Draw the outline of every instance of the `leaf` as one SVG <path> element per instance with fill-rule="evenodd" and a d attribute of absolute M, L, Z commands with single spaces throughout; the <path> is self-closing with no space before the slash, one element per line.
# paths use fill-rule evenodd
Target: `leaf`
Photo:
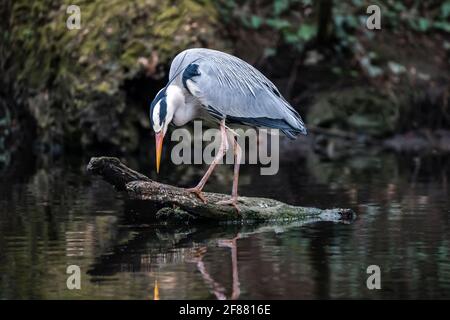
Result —
<path fill-rule="evenodd" d="M 403 65 L 393 61 L 389 61 L 388 64 L 388 66 L 392 73 L 396 74 L 400 74 L 406 72 L 406 67 Z"/>
<path fill-rule="evenodd" d="M 263 54 L 265 58 L 271 57 L 276 55 L 277 51 L 276 48 L 265 48 L 264 50 L 264 54 Z"/>
<path fill-rule="evenodd" d="M 279 15 L 289 7 L 289 0 L 275 0 L 274 3 L 274 15 L 277 16 Z"/>
<path fill-rule="evenodd" d="M 450 16 L 450 2 L 448 1 L 444 2 L 441 6 L 441 15 L 444 19 Z"/>
<path fill-rule="evenodd" d="M 363 1 L 361 0 L 352 0 L 353 5 L 357 7 L 361 7 L 363 5 Z"/>
<path fill-rule="evenodd" d="M 428 30 L 429 29 L 431 24 L 429 20 L 425 18 L 419 18 L 418 24 L 419 26 L 419 30 L 424 31 L 424 32 Z"/>
<path fill-rule="evenodd" d="M 332 71 L 334 74 L 341 75 L 343 72 L 342 68 L 341 68 L 337 66 L 336 66 L 332 68 Z"/>
<path fill-rule="evenodd" d="M 290 25 L 289 21 L 281 19 L 267 19 L 266 22 L 267 25 L 277 30 L 279 30 L 290 27 Z"/>
<path fill-rule="evenodd" d="M 371 78 L 374 78 L 379 76 L 383 74 L 383 69 L 380 68 L 380 67 L 373 65 L 369 56 L 365 56 L 360 59 L 360 63 L 363 69 L 365 69 L 365 70 Z"/>
<path fill-rule="evenodd" d="M 348 26 L 352 28 L 358 28 L 359 26 L 358 19 L 355 17 L 351 15 L 347 15 L 346 17 L 345 15 L 345 20 Z"/>
<path fill-rule="evenodd" d="M 317 31 L 316 27 L 314 25 L 304 24 L 299 29 L 297 35 L 298 33 L 299 38 L 305 41 L 309 41 L 310 40 L 316 35 Z"/>
<path fill-rule="evenodd" d="M 437 29 L 439 29 L 450 33 L 450 23 L 444 22 L 436 22 L 432 25 Z"/>
<path fill-rule="evenodd" d="M 395 1 L 390 4 L 393 6 L 394 10 L 396 10 L 398 12 L 403 12 L 407 10 L 403 3 L 399 1 Z"/>
<path fill-rule="evenodd" d="M 252 14 L 250 23 L 252 28 L 257 29 L 262 25 L 263 19 L 261 17 L 254 15 L 253 16 Z"/>
<path fill-rule="evenodd" d="M 298 43 L 300 39 L 299 38 L 296 34 L 292 33 L 286 33 L 284 36 L 284 40 L 289 44 L 293 44 Z"/>

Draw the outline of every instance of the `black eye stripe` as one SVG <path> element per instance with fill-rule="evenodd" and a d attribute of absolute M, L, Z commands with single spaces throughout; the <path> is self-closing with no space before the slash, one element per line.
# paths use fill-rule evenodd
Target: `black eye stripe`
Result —
<path fill-rule="evenodd" d="M 159 101 L 161 101 L 160 106 L 160 119 L 159 120 L 161 124 L 162 122 L 162 120 L 161 119 L 164 119 L 167 112 L 167 105 L 165 100 L 166 96 L 166 90 L 165 88 L 159 92 L 152 102 L 150 108 L 150 117 L 151 125 L 154 126 L 153 113 L 155 107 Z M 164 114 L 164 118 L 161 118 L 161 115 L 163 112 Z M 165 107 L 162 106 L 163 102 Z M 161 110 L 164 109 L 164 111 Z"/>
<path fill-rule="evenodd" d="M 163 124 L 165 120 L 165 118 L 167 114 L 167 107 L 166 96 L 165 96 L 161 99 L 160 106 L 160 110 L 159 115 L 160 119 L 160 123 Z"/>

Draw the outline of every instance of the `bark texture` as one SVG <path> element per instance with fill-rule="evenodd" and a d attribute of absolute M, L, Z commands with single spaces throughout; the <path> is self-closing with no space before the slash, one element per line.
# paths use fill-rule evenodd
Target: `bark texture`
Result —
<path fill-rule="evenodd" d="M 91 158 L 87 168 L 88 172 L 101 176 L 105 180 L 113 185 L 117 190 L 124 191 L 130 199 L 150 201 L 164 207 L 155 214 L 161 219 L 180 220 L 191 219 L 227 221 L 251 220 L 260 221 L 289 221 L 309 219 L 314 217 L 318 220 L 333 221 L 352 221 L 355 217 L 355 213 L 350 209 L 335 208 L 331 209 L 323 209 L 290 205 L 273 199 L 254 197 L 239 197 L 240 214 L 231 206 L 216 204 L 222 200 L 228 199 L 229 195 L 215 193 L 203 192 L 207 201 L 205 204 L 194 195 L 185 191 L 185 189 L 157 182 L 152 180 L 144 175 L 129 168 L 116 158 L 106 157 Z"/>

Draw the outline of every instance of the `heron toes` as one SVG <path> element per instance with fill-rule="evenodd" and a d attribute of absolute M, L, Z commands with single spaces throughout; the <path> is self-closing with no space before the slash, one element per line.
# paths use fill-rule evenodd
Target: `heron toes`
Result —
<path fill-rule="evenodd" d="M 233 206 L 236 210 L 239 215 L 241 211 L 237 203 L 238 202 L 237 197 L 232 197 L 231 199 L 225 200 L 223 200 L 216 203 L 219 205 L 228 205 Z"/>
<path fill-rule="evenodd" d="M 200 188 L 195 187 L 193 188 L 186 189 L 187 192 L 195 194 L 202 202 L 206 204 L 207 202 L 207 201 L 202 192 Z"/>

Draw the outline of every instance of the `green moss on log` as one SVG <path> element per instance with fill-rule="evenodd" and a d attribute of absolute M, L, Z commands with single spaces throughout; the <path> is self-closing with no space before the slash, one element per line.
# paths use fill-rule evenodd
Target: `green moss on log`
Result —
<path fill-rule="evenodd" d="M 238 202 L 240 212 L 238 213 L 235 208 L 228 205 L 220 205 L 219 202 L 228 198 L 229 196 L 217 193 L 204 192 L 203 194 L 207 202 L 203 202 L 194 195 L 181 188 L 156 182 L 141 174 L 127 167 L 116 158 L 105 157 L 91 158 L 87 168 L 88 172 L 99 175 L 118 189 L 125 191 L 128 197 L 133 200 L 148 201 L 164 207 L 156 213 L 156 218 L 163 220 L 175 221 L 192 220 L 239 221 L 299 221 L 309 219 L 317 219 L 317 221 L 352 221 L 355 217 L 355 213 L 350 209 L 343 209 L 337 208 L 324 210 L 316 208 L 294 206 L 271 199 L 254 197 L 239 197 Z"/>

